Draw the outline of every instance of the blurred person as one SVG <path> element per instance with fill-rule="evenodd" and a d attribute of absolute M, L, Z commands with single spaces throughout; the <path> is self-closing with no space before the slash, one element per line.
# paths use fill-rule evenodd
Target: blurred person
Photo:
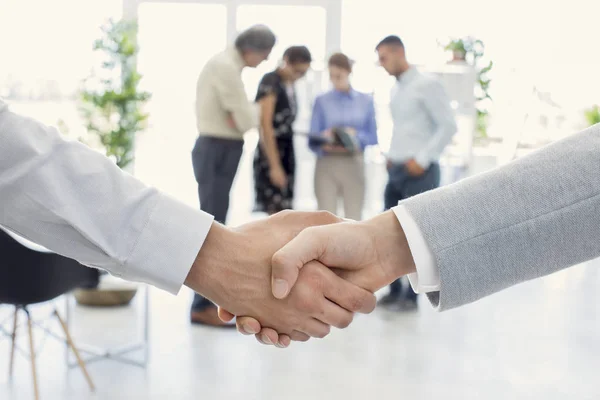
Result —
<path fill-rule="evenodd" d="M 333 138 L 333 129 L 341 129 L 353 136 L 358 146 L 356 151 L 351 152 L 344 147 L 327 144 L 320 147 L 309 141 L 309 146 L 317 156 L 314 179 L 314 187 L 319 210 L 325 210 L 338 215 L 338 202 L 341 197 L 343 201 L 345 218 L 361 220 L 364 203 L 365 187 L 364 162 L 363 152 L 366 146 L 377 144 L 377 128 L 373 96 L 355 90 L 351 85 L 352 62 L 345 54 L 335 53 L 328 59 L 328 68 L 332 89 L 316 98 L 313 108 L 311 123 L 311 133 Z"/>
<path fill-rule="evenodd" d="M 454 114 L 450 104 L 450 100 L 442 84 L 432 76 L 422 73 L 408 62 L 404 45 L 398 36 L 387 36 L 376 47 L 380 64 L 387 73 L 397 78 L 391 94 L 390 106 L 393 123 L 393 133 L 387 158 L 388 182 L 385 189 L 384 198 L 385 210 L 390 209 L 403 200 L 438 187 L 440 183 L 440 173 L 439 158 L 457 130 Z M 408 283 L 398 279 L 390 285 L 390 293 L 381 299 L 380 304 L 394 310 L 403 311 L 417 310 L 417 295 Z"/>
<path fill-rule="evenodd" d="M 265 212 L 270 215 L 274 214 L 280 211 L 293 208 L 296 163 L 293 140 L 293 126 L 297 113 L 297 101 L 294 87 L 294 83 L 305 75 L 310 67 L 312 59 L 310 52 L 305 46 L 291 46 L 284 53 L 282 63 L 275 71 L 268 73 L 262 78 L 257 91 L 256 100 L 260 108 L 260 138 L 254 160 L 255 202 L 255 211 Z"/>
<path fill-rule="evenodd" d="M 230 192 L 242 154 L 245 132 L 257 126 L 258 121 L 256 107 L 248 99 L 241 76 L 244 67 L 255 68 L 268 58 L 276 41 L 275 34 L 268 28 L 258 24 L 240 33 L 236 39 L 234 45 L 210 59 L 201 72 L 197 84 L 196 111 L 198 137 L 192 153 L 193 170 L 197 183 L 201 210 L 213 215 L 218 222 L 225 224 L 229 206 Z M 192 323 L 213 326 L 228 326 L 218 319 L 216 306 L 196 293 L 191 308 L 190 318 Z"/>

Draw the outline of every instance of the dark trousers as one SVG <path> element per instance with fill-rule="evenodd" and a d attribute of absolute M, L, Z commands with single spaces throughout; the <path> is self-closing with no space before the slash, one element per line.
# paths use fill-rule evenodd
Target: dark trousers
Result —
<path fill-rule="evenodd" d="M 229 205 L 230 192 L 243 151 L 243 140 L 223 139 L 205 136 L 199 136 L 192 152 L 192 161 L 195 178 L 198 184 L 198 192 L 200 204 L 200 209 L 214 216 L 216 221 L 225 224 Z M 191 311 L 201 311 L 212 305 L 211 301 L 195 293 Z"/>
<path fill-rule="evenodd" d="M 439 187 L 440 181 L 440 165 L 434 162 L 421 177 L 413 177 L 408 174 L 403 164 L 393 164 L 388 170 L 389 179 L 385 189 L 384 197 L 385 209 L 387 210 L 397 205 L 400 201 Z M 404 291 L 402 280 L 398 279 L 390 285 L 390 295 L 416 301 L 417 295 L 407 282 L 407 287 Z"/>

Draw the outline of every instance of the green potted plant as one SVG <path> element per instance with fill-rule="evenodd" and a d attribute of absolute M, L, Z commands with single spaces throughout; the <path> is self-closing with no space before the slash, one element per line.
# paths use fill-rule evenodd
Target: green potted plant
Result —
<path fill-rule="evenodd" d="M 481 139 L 487 137 L 487 129 L 489 113 L 485 107 L 485 103 L 489 103 L 492 99 L 489 93 L 489 89 L 491 80 L 487 75 L 493 67 L 493 61 L 481 66 L 481 59 L 484 55 L 485 51 L 485 46 L 483 41 L 470 36 L 466 36 L 468 37 L 451 39 L 447 44 L 443 45 L 444 50 L 452 52 L 452 58 L 451 62 L 465 62 L 470 64 L 475 68 L 477 72 L 475 93 L 476 97 L 476 129 L 477 137 Z"/>
<path fill-rule="evenodd" d="M 101 67 L 84 80 L 82 89 L 79 94 L 79 102 L 78 107 L 87 129 L 87 139 L 93 139 L 114 162 L 122 169 L 131 168 L 134 157 L 134 144 L 135 136 L 146 128 L 148 114 L 142 110 L 151 97 L 150 93 L 139 89 L 139 84 L 142 77 L 137 69 L 136 57 L 139 51 L 137 40 L 137 23 L 124 20 L 117 21 L 109 20 L 102 28 L 103 36 L 94 42 L 93 47 L 102 57 Z M 135 286 L 121 284 L 106 276 L 97 289 L 79 289 L 74 293 L 79 304 L 102 306 L 126 305 L 134 298 L 136 291 Z M 89 144 L 89 140 L 83 141 Z"/>
<path fill-rule="evenodd" d="M 474 65 L 477 63 L 478 59 L 482 57 L 484 52 L 484 45 L 482 41 L 469 36 L 462 38 L 458 38 L 452 39 L 444 46 L 444 50 L 452 52 L 453 61 L 467 61 Z"/>
<path fill-rule="evenodd" d="M 93 72 L 84 82 L 84 89 L 80 91 L 79 102 L 79 110 L 85 122 L 88 133 L 97 137 L 107 156 L 115 161 L 120 168 L 125 168 L 131 164 L 134 158 L 134 139 L 137 134 L 145 129 L 148 116 L 143 110 L 144 106 L 151 97 L 150 93 L 139 89 L 139 84 L 142 77 L 137 69 L 136 57 L 139 51 L 137 40 L 137 24 L 127 20 L 116 21 L 110 20 L 106 25 L 102 27 L 103 37 L 95 41 L 93 47 L 95 51 L 101 52 L 104 59 L 100 71 Z"/>
<path fill-rule="evenodd" d="M 591 126 L 600 123 L 600 106 L 598 105 L 594 105 L 589 109 L 585 110 L 584 115 L 585 113 L 586 120 L 589 126 Z"/>

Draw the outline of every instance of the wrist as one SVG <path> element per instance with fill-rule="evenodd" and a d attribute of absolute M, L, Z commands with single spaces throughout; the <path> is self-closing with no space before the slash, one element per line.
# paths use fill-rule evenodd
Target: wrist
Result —
<path fill-rule="evenodd" d="M 391 209 L 369 220 L 365 221 L 365 224 L 369 225 L 375 233 L 375 244 L 382 267 L 390 283 L 403 276 L 416 272 L 416 266 L 406 237 L 404 231 L 395 214 Z"/>
<path fill-rule="evenodd" d="M 235 248 L 235 233 L 217 222 L 213 222 L 208 234 L 189 272 L 184 284 L 196 292 L 213 301 L 218 303 L 223 292 L 223 272 L 227 263 L 234 258 L 230 249 Z"/>

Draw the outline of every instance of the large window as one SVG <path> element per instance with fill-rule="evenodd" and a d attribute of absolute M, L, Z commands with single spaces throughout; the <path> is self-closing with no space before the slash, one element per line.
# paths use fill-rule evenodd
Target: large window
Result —
<path fill-rule="evenodd" d="M 138 65 L 143 77 L 143 86 L 153 94 L 147 109 L 150 114 L 149 129 L 139 136 L 136 147 L 136 175 L 141 179 L 196 207 L 198 201 L 195 181 L 192 172 L 190 153 L 197 134 L 194 105 L 196 92 L 196 84 L 200 71 L 208 60 L 226 47 L 226 7 L 218 4 L 188 4 L 147 2 L 140 5 L 138 10 L 140 51 Z"/>
<path fill-rule="evenodd" d="M 82 124 L 78 118 L 73 99 L 82 79 L 88 75 L 95 61 L 92 49 L 93 42 L 100 33 L 100 26 L 109 18 L 120 18 L 122 7 L 122 0 L 89 0 L 85 1 L 73 0 L 1 0 L 0 5 L 0 38 L 2 50 L 2 58 L 0 62 L 0 95 L 11 101 L 13 109 L 53 125 L 62 120 L 71 131 L 80 131 Z"/>

